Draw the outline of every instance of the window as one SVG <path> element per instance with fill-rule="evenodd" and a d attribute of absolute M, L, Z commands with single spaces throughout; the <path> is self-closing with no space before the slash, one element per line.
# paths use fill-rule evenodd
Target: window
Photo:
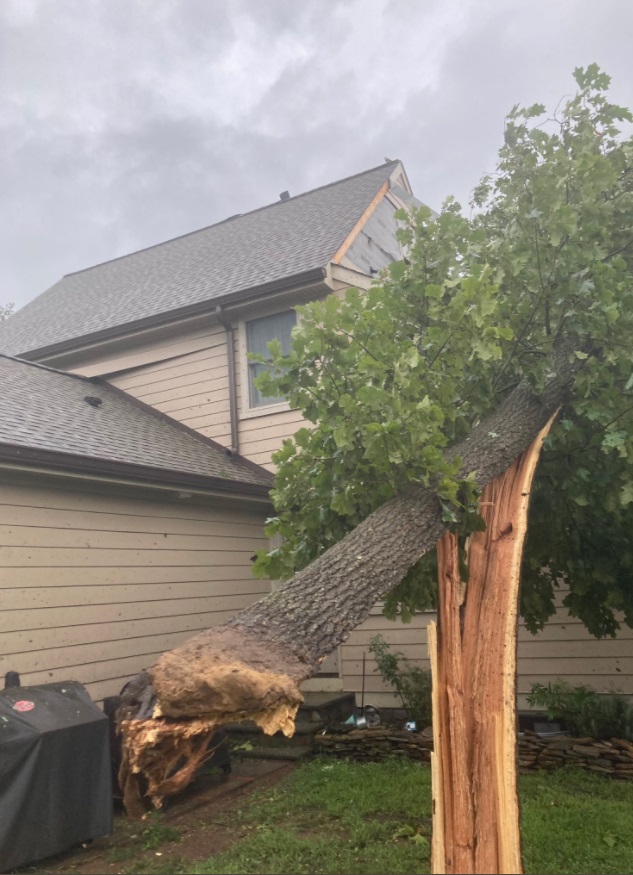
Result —
<path fill-rule="evenodd" d="M 273 340 L 279 340 L 283 354 L 289 353 L 291 346 L 291 332 L 296 323 L 296 314 L 294 310 L 290 310 L 281 313 L 250 321 L 246 323 L 246 338 L 247 352 L 271 359 L 267 344 Z M 250 409 L 280 403 L 285 400 L 283 396 L 263 396 L 255 384 L 255 379 L 268 367 L 264 364 L 248 360 L 247 365 L 248 371 L 249 403 Z"/>

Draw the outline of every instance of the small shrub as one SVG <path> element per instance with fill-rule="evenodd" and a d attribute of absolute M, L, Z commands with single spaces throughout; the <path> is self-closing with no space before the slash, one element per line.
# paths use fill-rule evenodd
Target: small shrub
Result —
<path fill-rule="evenodd" d="M 181 837 L 181 833 L 179 829 L 170 826 L 164 823 L 159 820 L 160 814 L 158 816 L 154 815 L 155 819 L 152 823 L 143 830 L 141 834 L 141 847 L 145 850 L 153 850 L 166 843 L 180 841 Z"/>
<path fill-rule="evenodd" d="M 405 656 L 400 651 L 392 651 L 390 646 L 380 634 L 372 638 L 369 644 L 369 649 L 377 662 L 377 670 L 386 682 L 394 688 L 401 701 L 409 720 L 415 720 L 420 729 L 432 723 L 432 711 L 431 698 L 432 684 L 430 671 L 411 664 Z"/>
<path fill-rule="evenodd" d="M 561 720 L 572 734 L 600 739 L 607 739 L 615 737 L 633 741 L 633 705 L 622 695 L 615 693 L 600 695 L 585 685 L 573 686 L 562 679 L 546 684 L 533 684 L 527 700 L 530 706 L 547 709 L 549 719 Z"/>

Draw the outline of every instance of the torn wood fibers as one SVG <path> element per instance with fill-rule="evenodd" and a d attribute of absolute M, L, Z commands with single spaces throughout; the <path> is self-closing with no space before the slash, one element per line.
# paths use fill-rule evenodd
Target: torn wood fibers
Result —
<path fill-rule="evenodd" d="M 253 721 L 268 735 L 280 731 L 290 737 L 294 732 L 294 716 L 303 699 L 298 686 L 303 676 L 292 677 L 278 669 L 283 657 L 270 642 L 262 641 L 242 629 L 221 628 L 206 631 L 191 638 L 176 650 L 163 654 L 152 668 L 151 685 L 147 685 L 147 672 L 135 678 L 140 695 L 132 688 L 123 697 L 123 704 L 118 714 L 119 730 L 122 736 L 122 760 L 119 777 L 126 812 L 132 817 L 142 817 L 146 812 L 148 802 L 160 809 L 165 798 L 185 789 L 214 751 L 213 737 L 219 727 L 230 722 Z"/>
<path fill-rule="evenodd" d="M 544 441 L 556 414 L 509 469 L 486 485 L 480 500 L 480 512 L 486 523 L 486 530 L 472 535 L 467 546 L 469 577 L 467 585 L 460 578 L 457 535 L 447 532 L 438 543 L 439 593 L 438 623 L 429 625 L 428 640 L 433 680 L 433 714 L 434 752 L 432 756 L 433 806 L 432 872 L 437 873 L 522 873 L 516 759 L 516 647 L 521 556 L 527 528 L 530 488 Z"/>

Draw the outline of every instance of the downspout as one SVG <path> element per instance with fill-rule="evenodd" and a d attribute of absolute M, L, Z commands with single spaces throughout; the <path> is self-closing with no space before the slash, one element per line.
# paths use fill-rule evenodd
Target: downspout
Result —
<path fill-rule="evenodd" d="M 239 439 L 238 416 L 236 389 L 235 368 L 235 356 L 234 335 L 235 329 L 223 316 L 223 308 L 218 305 L 215 309 L 215 315 L 219 323 L 224 328 L 227 347 L 228 379 L 229 387 L 230 422 L 231 434 L 231 444 L 230 449 L 231 453 L 235 454 L 239 453 Z"/>

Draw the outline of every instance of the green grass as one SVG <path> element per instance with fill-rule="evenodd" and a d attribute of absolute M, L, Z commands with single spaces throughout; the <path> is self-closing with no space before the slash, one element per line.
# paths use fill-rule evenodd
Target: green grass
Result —
<path fill-rule="evenodd" d="M 243 825 L 252 827 L 252 834 L 228 851 L 205 862 L 191 865 L 186 871 L 195 875 L 206 873 L 298 873 L 423 873 L 428 871 L 431 806 L 430 793 L 430 771 L 425 767 L 405 761 L 393 760 L 380 764 L 357 764 L 319 759 L 305 765 L 293 773 L 290 779 L 273 791 L 256 799 L 242 814 Z"/>
<path fill-rule="evenodd" d="M 620 782 L 592 773 L 566 769 L 549 773 L 536 773 L 522 778 L 520 784 L 522 807 L 522 830 L 525 868 L 528 873 L 627 873 L 633 871 L 633 782 Z"/>
<path fill-rule="evenodd" d="M 126 872 L 171 872 L 193 875 L 241 875 L 273 873 L 354 873 L 360 875 L 375 873 L 429 873 L 431 813 L 430 771 L 427 767 L 397 758 L 380 764 L 363 764 L 317 759 L 305 764 L 274 789 L 250 798 L 239 818 L 240 833 L 248 834 L 228 850 L 201 863 L 180 861 L 169 870 L 157 862 L 153 868 L 128 868 Z M 522 829 L 526 873 L 627 873 L 633 870 L 633 783 L 620 783 L 598 775 L 572 770 L 550 772 L 521 777 Z M 235 815 L 227 823 L 235 825 Z"/>
<path fill-rule="evenodd" d="M 133 855 L 133 851 L 130 847 L 122 846 L 120 847 L 114 847 L 108 852 L 107 857 L 108 862 L 115 863 L 129 859 Z"/>
<path fill-rule="evenodd" d="M 142 830 L 141 835 L 141 846 L 143 850 L 153 850 L 160 847 L 165 843 L 180 841 L 181 837 L 181 833 L 179 829 L 169 826 L 162 821 L 162 816 L 160 812 L 156 812 L 150 816 L 152 820 L 149 825 Z"/>

